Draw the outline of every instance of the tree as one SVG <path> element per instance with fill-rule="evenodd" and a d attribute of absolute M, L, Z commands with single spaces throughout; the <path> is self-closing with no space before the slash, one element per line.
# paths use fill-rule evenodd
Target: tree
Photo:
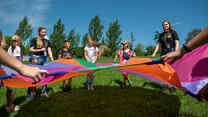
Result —
<path fill-rule="evenodd" d="M 160 35 L 159 31 L 155 31 L 154 34 L 155 32 L 154 39 L 155 40 L 157 41 L 159 39 Z"/>
<path fill-rule="evenodd" d="M 83 48 L 87 45 L 88 41 L 87 43 L 88 37 L 88 33 L 85 33 L 82 39 L 82 46 Z"/>
<path fill-rule="evenodd" d="M 190 32 L 188 34 L 186 40 L 185 38 L 186 43 L 192 39 L 201 32 L 201 29 L 196 29 L 198 28 L 194 29 Z"/>
<path fill-rule="evenodd" d="M 7 51 L 9 47 L 11 44 L 11 36 L 5 36 L 4 38 L 6 42 L 6 45 L 5 50 Z"/>
<path fill-rule="evenodd" d="M 89 36 L 94 40 L 97 42 L 99 42 L 102 38 L 103 34 L 102 30 L 104 29 L 104 26 L 102 25 L 98 15 L 97 15 L 90 21 L 89 28 Z"/>
<path fill-rule="evenodd" d="M 64 45 L 64 41 L 66 36 L 64 32 L 64 23 L 63 25 L 61 19 L 59 19 L 55 25 L 54 23 L 53 31 L 51 35 L 50 34 L 50 38 L 52 46 L 52 50 L 54 58 L 57 58 L 58 52 L 63 46 Z"/>
<path fill-rule="evenodd" d="M 18 28 L 15 33 L 15 34 L 19 35 L 22 39 L 22 41 L 24 44 L 25 45 L 26 40 L 31 36 L 32 32 L 32 25 L 28 23 L 28 18 L 25 16 L 22 21 L 20 21 Z M 21 45 L 20 47 L 21 49 L 22 55 L 29 54 L 29 52 L 25 46 Z"/>
<path fill-rule="evenodd" d="M 120 45 L 122 38 L 121 40 L 120 36 L 122 33 L 122 29 L 121 31 L 120 26 L 118 22 L 118 20 L 117 18 L 114 22 L 110 23 L 110 25 L 107 32 L 106 33 L 107 40 L 106 41 L 107 45 L 111 50 L 109 54 L 111 55 L 115 54 L 115 52 L 119 49 L 119 45 Z"/>
<path fill-rule="evenodd" d="M 146 51 L 145 56 L 150 55 L 152 54 L 154 50 L 154 46 L 150 45 L 146 47 Z"/>
<path fill-rule="evenodd" d="M 25 16 L 22 21 L 20 21 L 18 28 L 19 29 L 17 29 L 15 34 L 19 35 L 21 37 L 23 42 L 27 40 L 30 36 L 32 33 L 32 25 L 28 23 L 28 18 Z"/>
<path fill-rule="evenodd" d="M 137 56 L 144 56 L 145 50 L 144 51 L 144 46 L 140 43 L 139 42 L 136 46 L 136 48 L 134 50 Z"/>
<path fill-rule="evenodd" d="M 79 46 L 80 36 L 78 33 L 76 36 L 75 31 L 73 28 L 69 33 L 68 37 L 67 38 L 67 39 L 70 43 L 70 47 L 73 48 L 75 48 Z"/>

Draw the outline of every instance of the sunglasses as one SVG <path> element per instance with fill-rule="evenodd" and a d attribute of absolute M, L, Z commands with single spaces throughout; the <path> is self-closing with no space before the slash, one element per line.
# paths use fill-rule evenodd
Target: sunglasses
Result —
<path fill-rule="evenodd" d="M 17 42 L 17 40 L 12 40 L 12 42 Z"/>

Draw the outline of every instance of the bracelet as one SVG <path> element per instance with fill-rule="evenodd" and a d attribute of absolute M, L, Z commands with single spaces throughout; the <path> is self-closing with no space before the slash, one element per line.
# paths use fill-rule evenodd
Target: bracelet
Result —
<path fill-rule="evenodd" d="M 183 43 L 183 48 L 186 52 L 190 52 L 193 51 L 184 44 Z"/>

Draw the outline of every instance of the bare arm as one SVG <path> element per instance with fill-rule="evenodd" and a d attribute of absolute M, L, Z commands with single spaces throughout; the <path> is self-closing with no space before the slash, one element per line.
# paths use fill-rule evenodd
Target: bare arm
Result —
<path fill-rule="evenodd" d="M 179 40 L 175 40 L 175 50 L 178 50 L 179 48 Z"/>
<path fill-rule="evenodd" d="M 159 51 L 160 47 L 160 43 L 158 42 L 156 45 L 156 47 L 152 55 L 152 57 L 155 57 L 156 53 Z"/>
<path fill-rule="evenodd" d="M 45 51 L 46 49 L 45 48 L 39 49 L 34 49 L 34 47 L 30 47 L 30 52 L 35 52 L 33 53 L 38 52 Z"/>
<path fill-rule="evenodd" d="M 93 62 L 94 64 L 96 62 L 99 55 L 99 52 L 97 50 L 95 58 Z"/>
<path fill-rule="evenodd" d="M 114 62 L 116 62 L 118 57 L 119 53 L 117 52 L 114 58 Z"/>
<path fill-rule="evenodd" d="M 84 56 L 86 61 L 90 61 L 88 57 L 88 54 L 86 50 L 84 50 Z"/>
<path fill-rule="evenodd" d="M 186 47 L 190 49 L 191 50 L 192 50 L 199 47 L 200 46 L 204 44 L 208 43 L 208 27 L 206 27 L 206 28 L 191 40 L 186 44 Z M 166 60 L 170 58 L 173 58 L 174 60 L 173 62 L 177 60 L 178 59 L 180 59 L 186 52 L 187 51 L 183 49 L 185 48 L 181 48 L 175 51 L 176 52 L 171 52 L 161 57 L 161 59 Z"/>
<path fill-rule="evenodd" d="M 30 77 L 36 81 L 38 81 L 42 78 L 41 74 L 44 73 L 48 73 L 44 70 L 40 70 L 39 68 L 33 67 L 28 66 L 23 64 L 14 57 L 11 56 L 5 51 L 1 48 L 0 49 L 0 64 L 2 64 L 11 68 L 15 70 L 21 74 L 27 77 Z"/>
<path fill-rule="evenodd" d="M 186 44 L 187 48 L 190 48 L 192 50 L 206 43 L 208 43 L 208 25 L 206 28 L 191 40 Z"/>
<path fill-rule="evenodd" d="M 51 48 L 49 46 L 48 49 L 48 53 L 51 61 L 55 61 L 54 60 Z"/>

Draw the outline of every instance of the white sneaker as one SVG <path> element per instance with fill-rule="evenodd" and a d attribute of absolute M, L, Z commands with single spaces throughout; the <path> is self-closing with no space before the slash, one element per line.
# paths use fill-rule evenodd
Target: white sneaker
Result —
<path fill-rule="evenodd" d="M 45 97 L 49 98 L 49 96 L 47 92 L 46 91 L 42 93 L 41 96 L 45 96 Z"/>

